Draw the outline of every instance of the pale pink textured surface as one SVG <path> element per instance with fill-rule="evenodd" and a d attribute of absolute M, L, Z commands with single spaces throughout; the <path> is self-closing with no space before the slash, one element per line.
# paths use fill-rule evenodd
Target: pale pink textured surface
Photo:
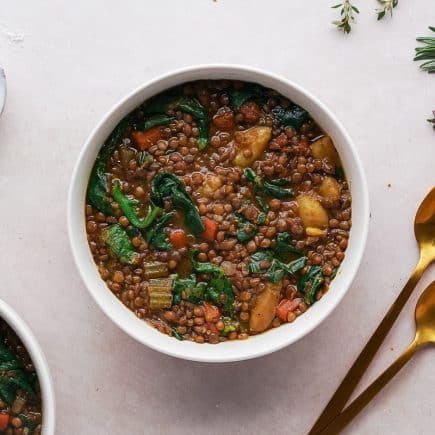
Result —
<path fill-rule="evenodd" d="M 263 432 L 305 434 L 414 266 L 417 252 L 412 232 L 412 221 L 417 205 L 434 183 L 435 134 L 425 120 L 435 107 L 435 77 L 420 72 L 412 60 L 415 37 L 427 34 L 426 27 L 435 21 L 432 1 L 401 2 L 393 18 L 377 24 L 373 11 L 376 1 L 356 2 L 362 13 L 352 34 L 344 38 L 328 24 L 336 14 L 325 1 L 192 0 L 60 2 L 3 1 L 0 22 L 0 59 L 8 78 L 8 103 L 0 123 L 0 197 L 1 295 L 27 321 L 41 343 L 51 367 L 57 395 L 57 434 L 210 434 Z M 210 62 L 226 62 L 250 64 L 289 77 L 319 97 L 340 118 L 354 140 L 366 170 L 370 190 L 372 217 L 366 254 L 354 285 L 338 308 L 318 329 L 291 347 L 261 359 L 225 365 L 208 365 L 179 361 L 140 346 L 114 326 L 95 305 L 78 277 L 68 246 L 65 215 L 67 191 L 73 164 L 87 135 L 110 106 L 142 82 L 177 67 Z M 353 434 L 432 434 L 435 379 L 432 349 L 421 352 L 346 431 Z M 419 293 L 435 276 L 435 268 L 429 269 L 369 372 L 365 384 L 398 355 L 413 335 L 413 308 Z"/>

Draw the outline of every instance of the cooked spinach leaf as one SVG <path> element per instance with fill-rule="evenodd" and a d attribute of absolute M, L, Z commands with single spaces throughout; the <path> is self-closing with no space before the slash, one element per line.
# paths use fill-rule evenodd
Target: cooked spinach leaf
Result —
<path fill-rule="evenodd" d="M 321 266 L 310 266 L 306 274 L 299 280 L 298 285 L 298 289 L 304 296 L 304 302 L 310 305 L 314 303 L 317 292 L 322 288 L 324 281 L 324 277 Z"/>
<path fill-rule="evenodd" d="M 139 229 L 143 229 L 149 227 L 158 215 L 161 213 L 162 209 L 154 205 L 151 200 L 149 206 L 147 216 L 143 218 L 139 217 L 136 211 L 136 208 L 140 202 L 135 199 L 131 199 L 123 194 L 119 180 L 115 180 L 113 184 L 112 191 L 112 195 L 115 200 L 118 204 L 126 217 L 128 218 L 132 225 Z"/>
<path fill-rule="evenodd" d="M 304 255 L 302 252 L 294 247 L 291 242 L 291 238 L 290 233 L 286 232 L 284 233 L 279 233 L 276 237 L 275 242 L 274 253 L 279 257 L 287 256 L 285 255 L 289 254 L 300 256 Z"/>
<path fill-rule="evenodd" d="M 301 257 L 293 261 L 286 263 L 274 257 L 273 251 L 259 251 L 251 256 L 248 268 L 251 273 L 263 273 L 268 280 L 274 283 L 278 283 L 283 278 L 286 273 L 292 275 L 304 267 L 307 259 L 306 257 Z M 266 261 L 270 263 L 266 269 L 262 263 Z"/>
<path fill-rule="evenodd" d="M 235 110 L 239 110 L 244 103 L 249 100 L 259 100 L 265 101 L 265 94 L 264 96 L 265 89 L 259 85 L 250 83 L 239 89 L 233 89 L 230 93 L 230 104 Z"/>
<path fill-rule="evenodd" d="M 172 334 L 177 340 L 182 341 L 184 340 L 183 336 L 179 333 L 176 327 L 172 327 L 171 330 L 172 330 Z"/>
<path fill-rule="evenodd" d="M 163 251 L 167 251 L 171 249 L 172 245 L 169 240 L 167 236 L 163 230 L 169 220 L 172 219 L 175 213 L 171 212 L 169 213 L 164 213 L 146 232 L 144 237 L 146 242 L 150 243 L 152 245 L 157 249 Z"/>
<path fill-rule="evenodd" d="M 173 282 L 172 292 L 173 294 L 173 304 L 179 304 L 182 300 L 186 300 L 193 303 L 197 304 L 203 301 L 207 284 L 205 282 L 201 282 L 197 283 L 196 276 L 194 273 L 187 278 L 182 278 L 176 277 Z"/>
<path fill-rule="evenodd" d="M 243 243 L 248 241 L 252 239 L 258 232 L 258 228 L 241 214 L 239 213 L 235 213 L 237 223 L 239 227 L 236 233 L 236 236 L 239 241 Z"/>
<path fill-rule="evenodd" d="M 35 395 L 34 385 L 36 380 L 36 376 L 35 372 L 30 372 L 25 369 L 24 365 L 17 355 L 7 348 L 5 344 L 0 343 L 0 362 L 1 366 L 0 370 L 2 373 L 0 376 L 0 399 L 9 405 L 13 403 L 16 397 L 18 389 L 22 389 L 32 395 Z"/>
<path fill-rule="evenodd" d="M 280 123 L 283 126 L 290 126 L 298 130 L 300 129 L 302 125 L 310 119 L 309 113 L 304 109 L 297 105 L 293 105 L 289 108 L 285 109 L 280 106 L 275 107 L 272 112 L 275 117 Z"/>
<path fill-rule="evenodd" d="M 234 294 L 231 283 L 225 275 L 222 268 L 212 263 L 204 262 L 197 262 L 196 257 L 198 250 L 193 249 L 189 251 L 189 256 L 194 272 L 199 273 L 208 273 L 212 275 L 211 279 L 207 284 L 204 294 L 205 299 L 213 302 L 220 306 L 224 307 L 225 311 L 232 315 L 233 312 Z"/>
<path fill-rule="evenodd" d="M 111 201 L 107 194 L 106 166 L 111 156 L 119 144 L 120 144 L 129 124 L 129 115 L 120 121 L 102 147 L 97 157 L 90 176 L 87 192 L 87 198 L 91 205 L 95 207 L 98 210 L 108 215 L 114 216 L 114 211 L 111 205 Z"/>
<path fill-rule="evenodd" d="M 182 182 L 173 174 L 165 172 L 156 175 L 151 182 L 152 193 L 151 198 L 155 204 L 161 207 L 164 205 L 164 200 L 167 199 L 171 200 L 174 207 L 183 211 L 184 213 L 184 223 L 191 233 L 198 237 L 204 233 L 204 224 L 195 205 L 186 190 Z"/>
<path fill-rule="evenodd" d="M 156 114 L 136 124 L 136 130 L 144 131 L 157 126 L 166 125 L 170 123 L 175 120 L 175 117 L 166 115 L 167 114 Z"/>
<path fill-rule="evenodd" d="M 256 199 L 262 210 L 262 211 L 258 217 L 258 225 L 264 225 L 266 221 L 267 217 L 267 215 L 270 209 L 266 201 L 261 196 L 257 195 L 256 194 Z"/>
<path fill-rule="evenodd" d="M 292 189 L 283 187 L 285 184 L 289 184 L 291 182 L 284 178 L 273 180 L 265 180 L 260 176 L 256 174 L 252 168 L 246 168 L 244 171 L 244 175 L 247 180 L 253 182 L 255 187 L 256 194 L 263 194 L 263 195 L 281 199 L 286 198 L 293 197 L 294 193 Z"/>
<path fill-rule="evenodd" d="M 172 92 L 167 92 L 151 99 L 144 109 L 145 113 L 150 114 L 162 114 L 170 110 L 174 110 L 178 109 L 191 115 L 195 119 L 199 132 L 199 136 L 197 141 L 198 147 L 201 150 L 207 146 L 208 142 L 208 111 L 196 100 L 192 98 L 177 95 Z"/>

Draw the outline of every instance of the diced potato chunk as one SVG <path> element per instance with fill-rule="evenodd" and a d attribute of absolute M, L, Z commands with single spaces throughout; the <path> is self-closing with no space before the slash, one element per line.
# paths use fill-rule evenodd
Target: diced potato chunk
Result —
<path fill-rule="evenodd" d="M 235 132 L 235 138 L 237 146 L 237 152 L 233 160 L 234 164 L 240 167 L 249 167 L 254 161 L 258 159 L 271 139 L 272 127 L 260 126 L 258 127 L 253 127 L 244 131 Z"/>
<path fill-rule="evenodd" d="M 341 187 L 337 180 L 336 179 L 332 177 L 326 176 L 322 181 L 319 187 L 319 192 L 323 197 L 332 201 L 336 201 L 340 199 Z"/>
<path fill-rule="evenodd" d="M 312 149 L 312 154 L 314 158 L 320 159 L 327 158 L 337 166 L 341 166 L 339 156 L 331 139 L 329 136 L 324 136 L 317 140 L 311 145 Z"/>
<path fill-rule="evenodd" d="M 305 228 L 311 227 L 321 229 L 327 227 L 329 221 L 328 214 L 319 201 L 312 197 L 307 195 L 299 195 L 296 199 L 298 206 L 298 212 L 299 216 L 302 220 Z"/>
<path fill-rule="evenodd" d="M 307 227 L 305 230 L 307 236 L 316 237 L 324 237 L 326 234 L 327 232 L 328 231 L 313 227 Z"/>
<path fill-rule="evenodd" d="M 261 332 L 267 329 L 271 324 L 275 316 L 276 308 L 279 302 L 282 283 L 272 284 L 274 283 L 268 283 L 262 293 L 258 296 L 254 307 L 251 312 L 249 324 L 251 330 L 257 332 Z"/>
<path fill-rule="evenodd" d="M 204 184 L 202 188 L 202 194 L 206 197 L 211 197 L 217 189 L 219 189 L 223 184 L 222 178 L 217 175 L 211 174 L 206 175 L 206 176 Z"/>

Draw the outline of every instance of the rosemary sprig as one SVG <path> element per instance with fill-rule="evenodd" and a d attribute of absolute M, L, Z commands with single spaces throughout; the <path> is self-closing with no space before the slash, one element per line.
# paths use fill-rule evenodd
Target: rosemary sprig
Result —
<path fill-rule="evenodd" d="M 415 40 L 425 45 L 415 48 L 416 56 L 414 57 L 414 61 L 427 60 L 427 62 L 421 63 L 420 68 L 429 73 L 435 73 L 435 37 L 420 37 Z M 429 29 L 435 33 L 435 26 L 429 26 Z"/>
<path fill-rule="evenodd" d="M 344 0 L 344 2 L 336 5 L 332 6 L 332 8 L 341 8 L 340 13 L 340 20 L 334 21 L 333 20 L 333 24 L 340 30 L 347 34 L 351 32 L 351 26 L 355 21 L 355 17 L 354 13 L 359 14 L 358 8 L 352 4 L 349 0 Z"/>
<path fill-rule="evenodd" d="M 427 120 L 428 122 L 433 124 L 434 130 L 435 128 L 435 110 L 431 113 L 433 113 L 433 119 L 429 119 Z"/>
<path fill-rule="evenodd" d="M 378 1 L 382 6 L 381 8 L 377 9 L 376 10 L 377 15 L 377 19 L 380 20 L 387 14 L 385 13 L 390 13 L 390 16 L 394 15 L 393 14 L 393 8 L 395 8 L 398 4 L 398 0 L 378 0 Z"/>

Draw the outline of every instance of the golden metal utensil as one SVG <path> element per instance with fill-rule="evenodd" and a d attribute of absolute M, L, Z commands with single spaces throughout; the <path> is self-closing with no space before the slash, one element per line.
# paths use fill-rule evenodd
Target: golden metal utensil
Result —
<path fill-rule="evenodd" d="M 403 289 L 363 349 L 321 414 L 310 431 L 309 435 L 317 434 L 331 422 L 343 409 L 357 385 L 391 328 L 410 296 L 416 285 L 429 264 L 435 260 L 435 186 L 425 198 L 418 208 L 414 223 L 414 230 L 416 239 L 420 249 L 420 258 L 414 271 Z"/>
<path fill-rule="evenodd" d="M 413 356 L 418 349 L 428 344 L 435 343 L 435 280 L 424 290 L 417 303 L 415 312 L 416 332 L 415 338 L 408 347 L 396 361 L 387 369 L 360 395 L 320 433 L 323 435 L 333 435 L 337 434 L 349 424 L 358 414 L 376 395 L 401 369 Z"/>

